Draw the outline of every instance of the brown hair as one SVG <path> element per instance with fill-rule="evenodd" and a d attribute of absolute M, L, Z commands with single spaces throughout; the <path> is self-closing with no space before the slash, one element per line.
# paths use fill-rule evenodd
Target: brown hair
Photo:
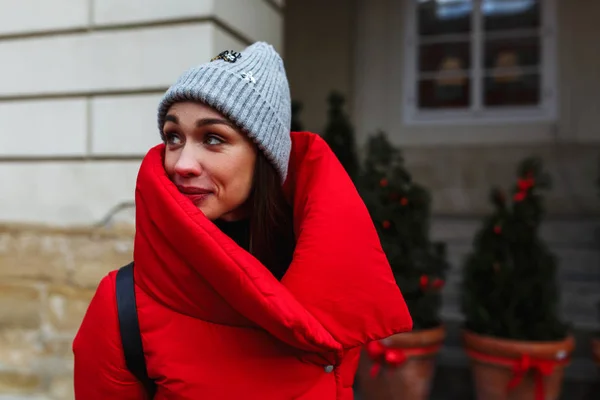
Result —
<path fill-rule="evenodd" d="M 293 227 L 293 210 L 284 195 L 279 174 L 263 153 L 259 151 L 257 155 L 253 181 L 252 204 L 252 211 L 250 221 L 250 252 L 272 272 L 276 278 L 281 279 L 287 270 L 292 260 L 295 247 L 295 239 Z"/>

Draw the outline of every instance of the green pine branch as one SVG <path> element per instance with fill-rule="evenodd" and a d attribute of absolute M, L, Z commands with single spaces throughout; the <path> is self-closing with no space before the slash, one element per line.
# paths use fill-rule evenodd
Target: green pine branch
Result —
<path fill-rule="evenodd" d="M 348 117 L 343 110 L 343 106 L 345 101 L 344 96 L 337 92 L 333 91 L 329 96 L 328 100 L 329 104 L 328 120 L 324 132 L 323 137 L 339 160 L 353 181 L 355 180 L 359 172 L 359 164 L 356 149 L 354 130 Z"/>
<path fill-rule="evenodd" d="M 299 115 L 302 110 L 303 106 L 304 105 L 300 102 L 301 101 L 293 100 L 291 104 L 291 131 L 294 132 L 299 132 L 304 130 L 304 128 L 302 123 L 299 118 Z"/>

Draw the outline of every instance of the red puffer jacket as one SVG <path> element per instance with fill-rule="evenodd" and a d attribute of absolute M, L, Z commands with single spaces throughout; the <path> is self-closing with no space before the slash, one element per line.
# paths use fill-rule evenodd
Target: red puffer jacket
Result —
<path fill-rule="evenodd" d="M 140 326 L 149 376 L 157 381 L 157 400 L 172 399 L 348 400 L 353 398 L 352 386 L 361 346 L 368 342 L 412 329 L 412 322 L 403 298 L 396 284 L 367 210 L 349 178 L 330 149 L 317 134 L 292 132 L 293 148 L 285 190 L 293 204 L 297 244 L 293 261 L 282 281 L 278 281 L 261 263 L 219 230 L 187 199 L 181 195 L 167 177 L 163 167 L 164 146 L 160 145 L 150 150 L 141 165 L 136 188 L 136 230 L 134 251 L 136 290 Z M 119 334 L 115 295 L 115 274 L 114 270 L 101 281 L 73 344 L 75 359 L 75 395 L 78 400 L 141 399 L 145 396 L 141 385 L 126 368 Z"/>

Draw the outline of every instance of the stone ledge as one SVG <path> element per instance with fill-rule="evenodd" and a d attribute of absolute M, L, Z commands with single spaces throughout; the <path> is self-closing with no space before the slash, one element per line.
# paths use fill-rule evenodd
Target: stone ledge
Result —
<path fill-rule="evenodd" d="M 133 236 L 135 232 L 135 227 L 131 224 L 112 224 L 110 228 L 93 226 L 80 226 L 60 227 L 48 225 L 35 224 L 5 223 L 0 223 L 0 234 L 6 233 L 11 234 L 17 234 L 30 233 L 52 235 L 81 236 L 87 236 L 95 238 L 113 238 Z"/>

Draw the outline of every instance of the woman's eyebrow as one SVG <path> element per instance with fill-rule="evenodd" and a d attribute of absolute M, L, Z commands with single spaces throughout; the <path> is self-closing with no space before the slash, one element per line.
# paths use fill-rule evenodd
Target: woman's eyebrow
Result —
<path fill-rule="evenodd" d="M 199 127 L 198 128 L 210 125 L 214 125 L 219 124 L 226 125 L 232 129 L 236 129 L 235 125 L 229 121 L 224 119 L 214 118 L 201 118 L 203 119 L 198 119 L 196 122 L 196 127 Z"/>

